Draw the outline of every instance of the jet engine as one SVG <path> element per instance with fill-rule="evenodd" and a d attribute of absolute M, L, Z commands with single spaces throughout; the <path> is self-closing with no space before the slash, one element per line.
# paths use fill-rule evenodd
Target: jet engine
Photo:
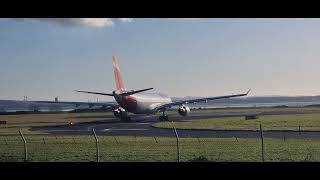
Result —
<path fill-rule="evenodd" d="M 113 112 L 115 117 L 123 119 L 122 118 L 128 117 L 127 116 L 127 111 L 126 113 L 125 109 L 124 109 L 120 107 L 115 109 L 114 110 Z"/>
<path fill-rule="evenodd" d="M 178 113 L 182 116 L 187 116 L 190 112 L 190 108 L 187 106 L 183 105 L 178 108 Z"/>

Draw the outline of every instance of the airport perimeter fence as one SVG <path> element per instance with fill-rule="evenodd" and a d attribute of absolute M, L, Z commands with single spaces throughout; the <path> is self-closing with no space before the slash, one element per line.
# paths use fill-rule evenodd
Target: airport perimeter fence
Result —
<path fill-rule="evenodd" d="M 18 132 L 13 135 L 0 135 L 0 162 L 21 162 L 25 161 L 34 162 L 117 162 L 137 161 L 142 162 L 187 162 L 191 161 L 196 162 L 206 161 L 223 162 L 251 162 L 274 161 L 278 162 L 305 161 L 320 161 L 320 138 L 306 138 L 303 136 L 293 137 L 289 138 L 285 136 L 281 138 L 265 138 L 264 133 L 261 126 L 260 137 L 214 137 L 203 138 L 192 136 L 192 134 L 188 137 L 179 138 L 179 130 L 172 131 L 177 137 L 146 137 L 132 136 L 128 137 L 112 136 L 97 136 L 93 129 L 92 136 L 85 135 L 79 136 L 74 136 L 68 135 L 64 136 L 23 134 L 23 132 Z"/>

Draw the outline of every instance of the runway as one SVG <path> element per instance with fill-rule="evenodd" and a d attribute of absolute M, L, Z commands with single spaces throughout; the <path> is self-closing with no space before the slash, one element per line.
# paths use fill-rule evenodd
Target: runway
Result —
<path fill-rule="evenodd" d="M 173 129 L 167 129 L 155 128 L 151 126 L 158 121 L 158 116 L 144 116 L 142 117 L 137 117 L 133 118 L 131 122 L 121 122 L 116 119 L 96 122 L 80 123 L 71 126 L 69 125 L 44 126 L 38 127 L 32 127 L 30 131 L 37 131 L 44 132 L 49 134 L 58 135 L 92 135 L 92 128 L 94 128 L 97 135 L 102 136 L 135 136 L 158 137 L 174 137 L 175 135 Z M 180 137 L 250 137 L 260 137 L 260 131 L 251 131 L 243 130 L 245 131 L 222 130 L 182 130 L 178 129 L 177 131 Z M 264 137 L 285 138 L 296 137 L 311 138 L 320 137 L 320 131 L 303 131 L 299 132 L 295 131 L 264 131 Z M 173 115 L 169 116 L 170 120 L 176 121 L 196 119 L 203 119 L 215 117 L 231 117 L 248 115 L 250 113 L 194 113 L 187 117 L 183 117 L 178 115 Z M 274 112 L 270 113 L 261 113 L 258 115 L 270 115 L 281 114 L 281 112 Z"/>

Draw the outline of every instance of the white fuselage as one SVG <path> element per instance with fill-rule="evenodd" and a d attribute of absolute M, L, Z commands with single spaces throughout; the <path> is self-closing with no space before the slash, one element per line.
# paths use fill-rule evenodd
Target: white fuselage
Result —
<path fill-rule="evenodd" d="M 119 105 L 127 111 L 130 112 L 137 114 L 152 114 L 156 113 L 155 108 L 165 104 L 171 103 L 172 101 L 170 97 L 164 94 L 152 93 L 138 93 L 140 94 L 136 94 L 124 97 L 119 96 L 115 96 L 115 98 Z"/>

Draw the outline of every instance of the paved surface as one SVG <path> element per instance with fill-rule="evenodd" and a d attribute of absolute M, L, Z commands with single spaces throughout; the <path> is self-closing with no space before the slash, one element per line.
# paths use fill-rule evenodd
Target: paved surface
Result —
<path fill-rule="evenodd" d="M 137 117 L 133 118 L 131 122 L 121 122 L 117 119 L 111 120 L 95 122 L 83 123 L 79 123 L 72 126 L 68 125 L 46 126 L 38 127 L 34 127 L 30 130 L 35 131 L 39 131 L 57 135 L 93 135 L 91 130 L 93 127 L 98 135 L 113 136 L 145 136 L 152 137 L 156 136 L 171 137 L 175 136 L 173 129 L 167 129 L 153 128 L 151 124 L 158 122 L 158 116 L 144 116 L 142 117 Z M 238 131 L 216 130 L 177 130 L 180 137 L 260 137 L 260 131 Z M 196 119 L 202 119 L 216 117 L 228 117 L 241 116 L 248 115 L 248 113 L 194 113 L 187 117 L 183 117 L 178 115 L 173 115 L 169 116 L 170 120 L 176 121 Z M 264 134 L 265 137 L 275 137 L 279 138 L 290 137 L 320 137 L 320 131 L 308 132 L 279 131 L 265 131 Z M 280 113 L 274 112 L 272 113 L 259 114 L 259 115 L 282 114 Z"/>

